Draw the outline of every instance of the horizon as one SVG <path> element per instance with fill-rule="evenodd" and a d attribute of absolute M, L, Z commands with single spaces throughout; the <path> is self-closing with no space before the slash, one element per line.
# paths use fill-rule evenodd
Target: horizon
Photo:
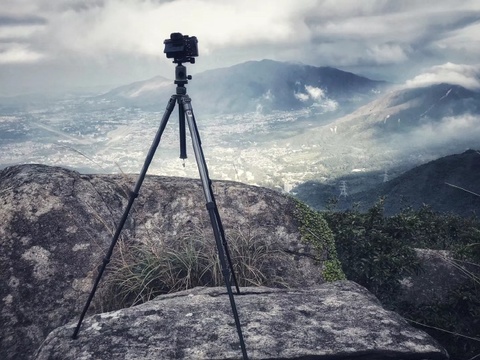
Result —
<path fill-rule="evenodd" d="M 303 66 L 319 68 L 331 68 L 366 78 L 370 80 L 385 82 L 392 86 L 392 89 L 423 87 L 445 83 L 448 84 L 461 86 L 470 90 L 476 91 L 480 90 L 480 65 L 474 65 L 456 64 L 448 62 L 444 64 L 435 65 L 430 68 L 426 69 L 421 73 L 411 75 L 414 77 L 407 79 L 401 83 L 395 83 L 383 78 L 373 78 L 351 70 L 333 66 L 318 66 L 298 61 L 282 61 L 265 58 L 266 59 L 248 60 L 230 65 L 221 67 L 208 69 L 198 72 L 193 72 L 193 75 L 198 75 L 208 71 L 213 71 L 227 69 L 245 64 L 265 61 L 269 61 L 298 66 Z M 171 67 L 172 72 L 171 76 L 158 74 L 145 79 L 137 79 L 127 83 L 95 85 L 91 86 L 81 86 L 59 91 L 34 91 L 12 94 L 0 94 L 0 98 L 31 97 L 42 96 L 54 98 L 66 93 L 71 95 L 80 94 L 103 94 L 125 86 L 130 86 L 136 83 L 147 83 L 157 78 L 174 81 L 174 76 L 175 66 L 173 63 Z M 194 68 L 195 64 L 187 64 L 190 75 L 190 69 Z"/>

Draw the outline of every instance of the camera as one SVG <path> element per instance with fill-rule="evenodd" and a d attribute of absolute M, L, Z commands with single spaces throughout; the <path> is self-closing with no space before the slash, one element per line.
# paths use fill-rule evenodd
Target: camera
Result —
<path fill-rule="evenodd" d="M 166 53 L 167 58 L 173 58 L 175 63 L 189 62 L 193 64 L 195 61 L 194 57 L 198 57 L 198 39 L 194 36 L 183 35 L 180 33 L 173 33 L 170 35 L 170 39 L 166 39 L 164 42 L 165 46 L 164 53 Z"/>

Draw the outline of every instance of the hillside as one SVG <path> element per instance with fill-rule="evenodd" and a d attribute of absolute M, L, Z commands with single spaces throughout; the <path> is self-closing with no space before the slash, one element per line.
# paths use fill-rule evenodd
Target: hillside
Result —
<path fill-rule="evenodd" d="M 352 196 L 351 202 L 360 202 L 363 208 L 369 207 L 381 196 L 385 196 L 385 213 L 390 214 L 398 213 L 402 207 L 409 206 L 418 208 L 427 203 L 435 210 L 441 212 L 450 212 L 466 216 L 475 214 L 480 216 L 480 197 L 457 188 L 452 185 L 480 194 L 480 152 L 473 150 L 469 150 L 461 154 L 447 156 L 417 167 L 379 186 L 375 189 L 357 194 Z"/>
<path fill-rule="evenodd" d="M 335 122 L 342 134 L 350 137 L 354 137 L 361 133 L 368 132 L 377 140 L 388 138 L 395 134 L 406 134 L 420 127 L 425 127 L 429 125 L 433 127 L 440 127 L 446 118 L 457 118 L 463 116 L 480 114 L 480 93 L 455 85 L 443 83 L 424 87 L 409 88 L 391 91 Z"/>
<path fill-rule="evenodd" d="M 371 207 L 380 197 L 385 197 L 385 214 L 389 215 L 397 213 L 403 208 L 407 206 L 418 208 L 425 204 L 430 205 L 434 211 L 449 212 L 465 216 L 480 214 L 480 197 L 460 189 L 458 187 L 480 194 L 480 153 L 475 150 L 468 150 L 461 154 L 446 156 L 416 167 L 386 182 L 381 183 L 383 174 L 379 172 L 366 174 L 360 174 L 342 177 L 333 184 L 323 184 L 315 182 L 308 182 L 299 186 L 293 190 L 297 197 L 318 209 L 324 209 L 329 199 L 338 198 L 338 209 L 345 209 L 351 208 L 356 203 L 360 204 L 361 209 L 365 210 Z M 340 196 L 340 182 L 344 180 L 348 190 L 348 196 Z M 370 189 L 360 191 L 355 193 L 355 189 L 368 188 Z"/>
<path fill-rule="evenodd" d="M 480 147 L 480 93 L 453 84 L 439 84 L 423 87 L 394 90 L 382 95 L 347 115 L 333 120 L 327 124 L 320 124 L 312 126 L 304 133 L 291 137 L 284 141 L 284 147 L 295 143 L 305 158 L 314 158 L 316 163 L 330 170 L 326 180 L 338 188 L 337 182 L 341 180 L 351 181 L 353 177 L 352 193 L 363 191 L 369 186 L 374 186 L 382 181 L 384 172 L 388 172 L 390 178 L 414 167 L 442 157 Z M 366 183 L 356 186 L 358 175 L 369 178 Z"/>

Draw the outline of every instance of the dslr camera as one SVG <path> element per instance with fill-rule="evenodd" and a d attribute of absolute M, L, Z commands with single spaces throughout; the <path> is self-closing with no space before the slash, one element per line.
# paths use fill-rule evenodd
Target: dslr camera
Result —
<path fill-rule="evenodd" d="M 169 39 L 164 40 L 164 46 L 165 44 L 164 52 L 168 58 L 173 58 L 175 63 L 181 63 L 186 62 L 195 63 L 194 57 L 198 57 L 198 39 L 194 36 L 183 35 L 180 33 L 172 33 Z"/>

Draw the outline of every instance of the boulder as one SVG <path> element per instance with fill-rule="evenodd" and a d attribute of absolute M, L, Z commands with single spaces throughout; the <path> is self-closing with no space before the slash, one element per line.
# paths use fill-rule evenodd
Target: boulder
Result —
<path fill-rule="evenodd" d="M 78 317 L 87 299 L 94 278 L 128 199 L 129 190 L 135 184 L 136 176 L 124 175 L 83 175 L 67 169 L 37 165 L 24 165 L 7 168 L 0 172 L 0 300 L 0 359 L 30 359 L 34 351 L 52 330 Z M 272 190 L 230 182 L 214 182 L 213 186 L 220 214 L 228 237 L 230 229 L 254 230 L 257 236 L 284 255 L 280 261 L 266 262 L 274 275 L 280 277 L 285 287 L 304 287 L 323 283 L 322 261 L 330 256 L 328 246 L 317 247 L 303 241 L 295 214 L 297 205 L 293 199 Z M 147 176 L 122 234 L 122 239 L 132 242 L 157 241 L 178 241 L 180 235 L 193 229 L 203 228 L 212 234 L 200 180 Z M 101 312 L 100 307 L 90 309 L 90 313 Z"/>
<path fill-rule="evenodd" d="M 245 288 L 241 294 L 235 296 L 249 359 L 372 359 L 414 359 L 433 360 L 448 359 L 446 352 L 430 337 L 423 332 L 412 327 L 396 313 L 384 309 L 376 298 L 364 288 L 350 281 L 340 281 L 306 289 Z M 182 292 L 159 296 L 153 300 L 138 306 L 93 316 L 85 319 L 78 338 L 74 340 L 71 338 L 75 323 L 68 324 L 51 332 L 35 356 L 35 360 L 142 359 L 241 359 L 242 355 L 228 297 L 224 288 L 195 288 Z"/>
<path fill-rule="evenodd" d="M 422 271 L 417 274 L 405 278 L 401 281 L 402 289 L 401 294 L 399 299 L 415 307 L 422 305 L 443 304 L 447 301 L 450 293 L 460 290 L 466 285 L 473 283 L 472 276 L 480 277 L 480 272 L 478 266 L 454 259 L 450 251 L 444 250 L 420 249 L 415 249 L 417 255 L 421 263 Z"/>
<path fill-rule="evenodd" d="M 121 206 L 123 199 L 115 182 L 104 183 L 104 187 L 99 193 L 93 183 L 79 174 L 68 170 L 35 165 L 7 168 L 0 173 L 0 321 L 0 359 L 29 359 L 31 355 L 52 329 L 64 324 L 79 313 L 91 286 L 91 280 L 95 268 L 98 264 L 110 233 L 106 224 L 112 224 L 116 215 L 111 209 Z"/>

